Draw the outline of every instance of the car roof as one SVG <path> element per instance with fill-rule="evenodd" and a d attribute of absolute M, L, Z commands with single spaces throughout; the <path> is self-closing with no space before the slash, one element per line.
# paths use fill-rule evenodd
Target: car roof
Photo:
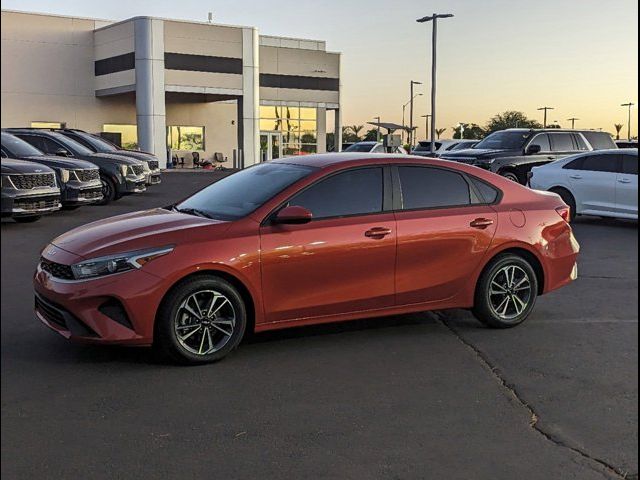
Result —
<path fill-rule="evenodd" d="M 318 168 L 322 168 L 339 165 L 346 167 L 372 164 L 399 163 L 411 163 L 425 165 L 453 167 L 461 170 L 465 170 L 465 165 L 461 163 L 438 159 L 429 158 L 415 155 L 361 152 L 342 152 L 338 153 L 331 153 L 293 156 L 269 161 L 268 163 L 290 164 L 308 166 Z"/>

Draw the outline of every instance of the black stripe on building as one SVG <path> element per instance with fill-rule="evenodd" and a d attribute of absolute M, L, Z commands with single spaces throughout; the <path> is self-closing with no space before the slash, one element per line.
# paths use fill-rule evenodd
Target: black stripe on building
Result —
<path fill-rule="evenodd" d="M 94 68 L 95 76 L 99 76 L 133 69 L 135 68 L 135 56 L 134 51 L 130 53 L 124 54 L 99 60 L 94 62 Z"/>
<path fill-rule="evenodd" d="M 260 80 L 259 82 L 261 87 L 297 89 L 333 91 L 339 91 L 339 79 L 335 78 L 315 77 L 271 74 L 260 74 Z"/>
<path fill-rule="evenodd" d="M 242 74 L 242 59 L 236 58 L 209 56 L 165 52 L 165 69 L 175 70 L 204 72 L 217 73 Z"/>

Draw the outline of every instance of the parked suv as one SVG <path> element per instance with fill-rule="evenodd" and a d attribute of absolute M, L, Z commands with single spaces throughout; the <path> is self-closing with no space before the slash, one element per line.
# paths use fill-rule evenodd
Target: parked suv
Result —
<path fill-rule="evenodd" d="M 57 185 L 55 173 L 51 168 L 40 164 L 16 159 L 1 158 L 1 207 L 2 217 L 12 217 L 15 221 L 24 223 L 36 221 L 44 214 L 50 213 L 60 209 L 60 191 Z"/>
<path fill-rule="evenodd" d="M 102 205 L 118 199 L 127 194 L 140 193 L 146 191 L 146 184 L 145 163 L 134 159 L 119 155 L 102 153 L 95 153 L 74 140 L 58 132 L 41 129 L 6 129 L 6 131 L 26 141 L 46 154 L 85 160 L 98 165 L 103 196 Z"/>
<path fill-rule="evenodd" d="M 76 129 L 57 129 L 56 131 L 80 143 L 95 153 L 104 153 L 121 155 L 145 162 L 149 168 L 146 183 L 148 186 L 161 183 L 160 171 L 158 158 L 154 155 L 150 153 L 140 151 L 123 149 L 104 139 L 99 136 Z"/>
<path fill-rule="evenodd" d="M 347 148 L 342 151 L 346 152 L 371 153 L 387 153 L 384 146 L 382 142 L 370 141 L 361 141 L 351 145 Z M 407 153 L 403 147 L 394 147 L 392 153 L 397 154 L 405 154 Z"/>
<path fill-rule="evenodd" d="M 507 129 L 490 134 L 471 149 L 462 150 L 443 153 L 440 158 L 474 165 L 491 171 L 524 185 L 527 180 L 527 174 L 534 167 L 546 164 L 563 157 L 574 154 L 587 151 L 617 148 L 609 134 L 605 132 L 582 130 L 539 129 Z"/>
<path fill-rule="evenodd" d="M 82 205 L 96 203 L 103 199 L 102 189 L 98 167 L 87 161 L 56 156 L 47 156 L 27 142 L 6 132 L 1 132 L 1 153 L 4 158 L 13 158 L 31 161 L 48 166 L 56 172 L 56 179 L 61 191 L 61 201 L 63 208 L 70 209 L 76 208 Z"/>

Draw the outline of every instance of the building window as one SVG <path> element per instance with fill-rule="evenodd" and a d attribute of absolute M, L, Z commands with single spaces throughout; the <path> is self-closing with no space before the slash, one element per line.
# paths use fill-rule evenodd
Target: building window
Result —
<path fill-rule="evenodd" d="M 203 126 L 167 126 L 167 145 L 173 150 L 198 151 L 205 151 L 205 130 Z"/>
<path fill-rule="evenodd" d="M 66 122 L 60 122 L 40 121 L 32 121 L 31 124 L 31 128 L 57 129 L 62 128 L 66 128 Z"/>
<path fill-rule="evenodd" d="M 135 150 L 138 149 L 138 143 L 137 126 L 135 125 L 119 124 L 103 124 L 103 132 L 110 134 L 104 137 L 123 148 Z"/>
<path fill-rule="evenodd" d="M 316 108 L 284 106 L 260 106 L 260 130 L 263 132 L 280 132 L 282 135 L 282 150 L 283 156 L 289 156 L 313 153 L 317 152 L 317 113 Z"/>

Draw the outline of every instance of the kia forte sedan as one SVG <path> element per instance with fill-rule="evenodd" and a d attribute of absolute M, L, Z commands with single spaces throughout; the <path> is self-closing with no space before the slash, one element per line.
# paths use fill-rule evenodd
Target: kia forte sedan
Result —
<path fill-rule="evenodd" d="M 35 276 L 35 313 L 43 323 L 71 340 L 106 344 L 151 345 L 178 362 L 200 363 L 218 360 L 237 347 L 246 332 L 447 308 L 470 308 L 479 320 L 490 327 L 505 328 L 520 324 L 530 315 L 538 296 L 559 288 L 576 279 L 578 246 L 568 222 L 569 209 L 557 194 L 534 191 L 479 168 L 451 162 L 405 156 L 342 153 L 289 158 L 257 165 L 227 177 L 176 204 L 101 220 L 63 234 L 44 248 Z"/>

